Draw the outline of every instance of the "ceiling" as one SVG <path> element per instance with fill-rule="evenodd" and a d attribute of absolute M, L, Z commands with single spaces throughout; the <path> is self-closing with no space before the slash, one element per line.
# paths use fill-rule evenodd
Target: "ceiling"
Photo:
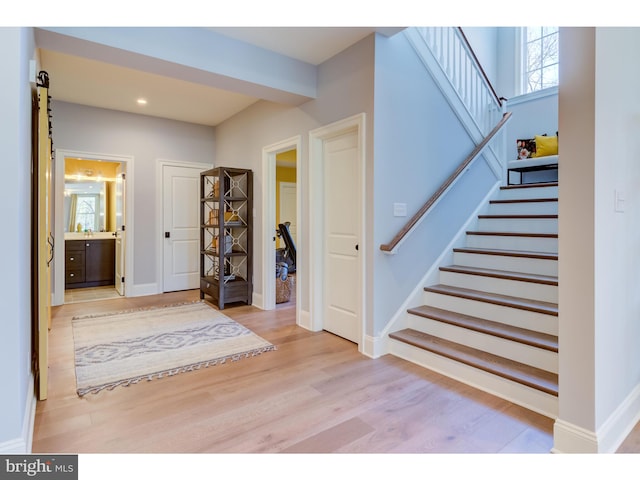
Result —
<path fill-rule="evenodd" d="M 49 73 L 50 82 L 50 94 L 54 101 L 61 101 L 182 121 L 211 126 L 215 126 L 259 100 L 258 98 L 165 76 L 90 59 L 90 54 L 82 57 L 48 49 L 46 45 L 39 44 L 41 68 Z M 368 27 L 221 27 L 209 29 L 221 34 L 317 66 L 375 31 L 385 34 L 394 33 L 399 29 Z M 147 104 L 142 106 L 136 103 L 137 98 L 146 98 Z"/>

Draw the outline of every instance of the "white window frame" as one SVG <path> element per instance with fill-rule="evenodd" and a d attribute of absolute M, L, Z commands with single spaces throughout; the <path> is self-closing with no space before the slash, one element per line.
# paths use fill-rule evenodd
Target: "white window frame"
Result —
<path fill-rule="evenodd" d="M 515 50 L 515 57 L 516 75 L 517 83 L 516 88 L 518 97 L 543 96 L 557 92 L 557 85 L 537 90 L 530 92 L 526 92 L 525 70 L 526 71 L 525 63 L 527 59 L 527 42 L 526 27 L 519 27 L 516 32 L 516 45 L 518 46 Z"/>

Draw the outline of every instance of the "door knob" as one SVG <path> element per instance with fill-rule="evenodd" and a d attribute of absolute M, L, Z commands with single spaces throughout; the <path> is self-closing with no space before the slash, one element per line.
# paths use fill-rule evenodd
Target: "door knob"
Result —
<path fill-rule="evenodd" d="M 164 238 L 170 238 L 170 232 L 165 232 L 164 236 L 166 237 Z"/>

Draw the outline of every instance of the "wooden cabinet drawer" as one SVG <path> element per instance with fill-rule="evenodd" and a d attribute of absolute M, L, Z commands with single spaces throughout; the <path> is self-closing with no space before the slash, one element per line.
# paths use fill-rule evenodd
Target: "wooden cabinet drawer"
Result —
<path fill-rule="evenodd" d="M 77 251 L 71 250 L 67 250 L 65 256 L 65 269 L 71 269 L 80 268 L 84 270 L 85 264 L 85 252 L 83 249 L 82 251 L 78 250 Z"/>
<path fill-rule="evenodd" d="M 65 273 L 66 278 L 65 279 L 65 283 L 68 284 L 81 283 L 85 281 L 85 277 L 84 266 L 83 267 L 70 269 L 71 268 L 66 268 Z"/>

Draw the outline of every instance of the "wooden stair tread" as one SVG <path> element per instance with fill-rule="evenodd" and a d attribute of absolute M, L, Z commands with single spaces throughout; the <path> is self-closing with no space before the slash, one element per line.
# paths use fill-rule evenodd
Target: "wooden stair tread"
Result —
<path fill-rule="evenodd" d="M 397 340 L 468 365 L 555 396 L 558 396 L 558 378 L 557 374 L 552 373 L 479 350 L 442 339 L 411 329 L 405 329 L 400 331 L 389 334 L 390 338 Z"/>
<path fill-rule="evenodd" d="M 532 252 L 528 251 L 493 249 L 477 248 L 465 247 L 453 248 L 453 251 L 458 253 L 481 254 L 501 256 L 519 257 L 552 260 L 558 260 L 558 254 L 556 253 Z"/>
<path fill-rule="evenodd" d="M 557 277 L 545 275 L 516 272 L 492 269 L 466 266 L 451 265 L 449 266 L 440 267 L 441 271 L 481 276 L 534 283 L 556 286 L 558 285 L 558 281 Z"/>
<path fill-rule="evenodd" d="M 543 219 L 558 219 L 558 214 L 483 214 L 478 216 L 479 219 L 524 219 L 528 220 Z"/>
<path fill-rule="evenodd" d="M 558 197 L 553 197 L 549 198 L 545 197 L 546 198 L 537 198 L 515 199 L 502 199 L 490 200 L 489 204 L 502 204 L 523 203 L 537 203 L 554 202 L 558 202 Z"/>
<path fill-rule="evenodd" d="M 469 289 L 440 284 L 424 287 L 425 291 L 434 293 L 447 295 L 503 306 L 550 315 L 558 316 L 558 308 L 557 304 L 518 297 L 509 296 Z"/>
<path fill-rule="evenodd" d="M 557 187 L 559 182 L 546 182 L 544 183 L 531 183 L 525 184 L 505 185 L 501 186 L 499 190 L 507 190 L 516 189 L 529 188 L 552 187 Z"/>
<path fill-rule="evenodd" d="M 545 238 L 558 238 L 558 234 L 548 233 L 537 233 L 515 232 L 508 232 L 486 231 L 467 231 L 466 234 L 469 235 L 476 235 L 499 236 L 515 236 L 522 237 Z"/>
<path fill-rule="evenodd" d="M 409 309 L 408 313 L 418 316 L 435 320 L 444 323 L 509 340 L 523 344 L 539 348 L 553 352 L 558 352 L 558 341 L 557 336 L 518 327 L 438 308 L 425 305 L 418 307 Z"/>

